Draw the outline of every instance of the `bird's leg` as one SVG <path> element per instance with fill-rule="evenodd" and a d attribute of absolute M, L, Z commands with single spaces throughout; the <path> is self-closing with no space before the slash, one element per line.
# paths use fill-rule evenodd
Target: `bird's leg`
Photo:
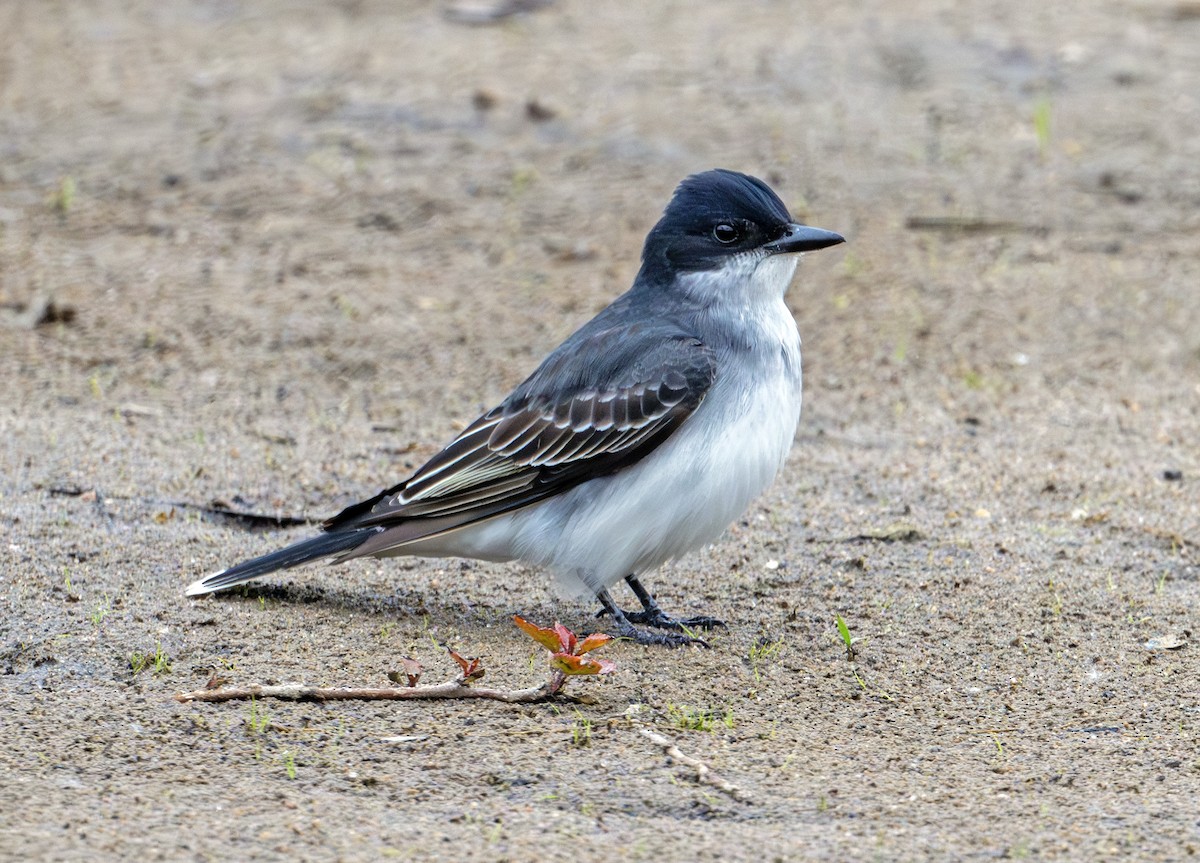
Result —
<path fill-rule="evenodd" d="M 706 647 L 710 646 L 704 640 L 683 632 L 673 632 L 669 633 L 649 631 L 634 626 L 629 617 L 616 605 L 607 589 L 603 589 L 598 592 L 597 597 L 603 607 L 602 613 L 608 613 L 613 619 L 618 637 L 628 638 L 640 644 L 651 645 L 680 646 L 688 644 L 696 644 Z"/>
<path fill-rule="evenodd" d="M 680 630 L 693 628 L 708 629 L 719 627 L 726 628 L 726 624 L 717 618 L 706 616 L 700 616 L 684 619 L 672 618 L 663 611 L 649 592 L 641 583 L 635 574 L 628 574 L 625 580 L 643 607 L 643 611 L 625 614 L 632 623 L 638 623 L 660 629 Z"/>
<path fill-rule="evenodd" d="M 635 574 L 628 574 L 625 580 L 643 607 L 639 612 L 624 612 L 616 605 L 606 588 L 597 595 L 603 607 L 597 616 L 608 614 L 612 616 L 620 634 L 634 639 L 641 643 L 705 643 L 687 633 L 692 629 L 710 629 L 727 626 L 724 622 L 714 617 L 702 616 L 684 619 L 676 619 L 666 614 Z M 668 636 L 642 632 L 633 625 L 640 624 L 657 629 L 671 630 L 682 633 L 690 641 L 675 641 Z"/>

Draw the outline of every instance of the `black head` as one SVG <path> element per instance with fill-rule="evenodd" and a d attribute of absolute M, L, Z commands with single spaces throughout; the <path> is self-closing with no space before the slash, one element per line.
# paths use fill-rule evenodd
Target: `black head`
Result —
<path fill-rule="evenodd" d="M 648 235 L 642 253 L 643 273 L 707 270 L 721 267 L 733 255 L 761 250 L 767 254 L 807 251 L 843 242 L 843 238 L 837 234 L 795 224 L 782 201 L 762 180 L 734 171 L 716 169 L 688 177 L 677 188 L 661 219 Z"/>

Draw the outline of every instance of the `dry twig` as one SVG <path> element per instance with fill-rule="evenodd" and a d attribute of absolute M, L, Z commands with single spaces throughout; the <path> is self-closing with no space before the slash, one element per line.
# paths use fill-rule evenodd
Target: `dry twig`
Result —
<path fill-rule="evenodd" d="M 519 690 L 502 690 L 469 686 L 456 679 L 439 684 L 407 687 L 313 687 L 300 684 L 274 685 L 262 685 L 198 690 L 175 694 L 175 700 L 182 702 L 204 701 L 209 702 L 269 698 L 302 701 L 359 700 L 457 699 L 481 698 L 510 703 L 529 703 L 550 700 L 559 690 L 552 687 L 553 680 L 531 688 Z"/>
<path fill-rule="evenodd" d="M 714 774 L 704 762 L 686 755 L 679 750 L 676 744 L 664 736 L 645 728 L 638 728 L 639 732 L 645 737 L 663 749 L 667 756 L 680 763 L 688 766 L 696 771 L 698 781 L 716 788 L 736 800 L 744 802 L 750 802 L 748 796 L 737 786 Z"/>
<path fill-rule="evenodd" d="M 456 699 L 482 698 L 507 703 L 533 703 L 551 700 L 562 690 L 568 677 L 583 675 L 607 675 L 616 669 L 613 662 L 585 655 L 602 647 L 613 639 L 609 635 L 593 634 L 581 639 L 557 621 L 553 628 L 542 628 L 514 614 L 514 624 L 551 653 L 549 678 L 539 686 L 517 690 L 503 690 L 473 686 L 485 673 L 480 658 L 463 656 L 448 645 L 442 645 L 459 668 L 459 674 L 452 680 L 433 685 L 417 685 L 423 670 L 421 663 L 408 657 L 401 657 L 402 671 L 389 672 L 389 676 L 395 683 L 405 679 L 409 685 L 402 687 L 314 687 L 301 684 L 267 685 L 221 688 L 223 680 L 214 675 L 204 689 L 175 694 L 176 701 L 187 703 L 196 701 L 213 702 L 266 698 L 300 701 Z"/>

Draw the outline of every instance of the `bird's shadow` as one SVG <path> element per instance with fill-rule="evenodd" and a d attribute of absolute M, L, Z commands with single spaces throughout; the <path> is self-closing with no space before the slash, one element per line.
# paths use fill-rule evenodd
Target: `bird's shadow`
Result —
<path fill-rule="evenodd" d="M 325 586 L 318 584 L 262 582 L 240 585 L 200 598 L 202 602 L 266 602 L 298 606 L 317 604 L 353 615 L 420 620 L 424 618 L 435 624 L 487 626 L 508 624 L 514 613 L 548 620 L 555 617 L 555 610 L 551 605 L 543 603 L 520 609 L 466 601 L 460 597 L 434 590 L 428 592 L 400 589 L 390 593 Z M 590 620 L 590 613 L 582 609 L 570 616 Z"/>

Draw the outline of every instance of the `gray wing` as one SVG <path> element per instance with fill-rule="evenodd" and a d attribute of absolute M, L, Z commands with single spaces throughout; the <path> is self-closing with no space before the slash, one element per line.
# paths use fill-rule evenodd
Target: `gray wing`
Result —
<path fill-rule="evenodd" d="M 591 479 L 628 468 L 664 442 L 699 406 L 716 376 L 713 352 L 697 339 L 673 329 L 637 324 L 579 333 L 558 349 L 499 406 L 480 417 L 406 481 L 342 512 L 324 524 L 325 531 L 381 527 L 387 531 L 355 553 L 368 554 L 450 530 L 543 500 Z"/>

